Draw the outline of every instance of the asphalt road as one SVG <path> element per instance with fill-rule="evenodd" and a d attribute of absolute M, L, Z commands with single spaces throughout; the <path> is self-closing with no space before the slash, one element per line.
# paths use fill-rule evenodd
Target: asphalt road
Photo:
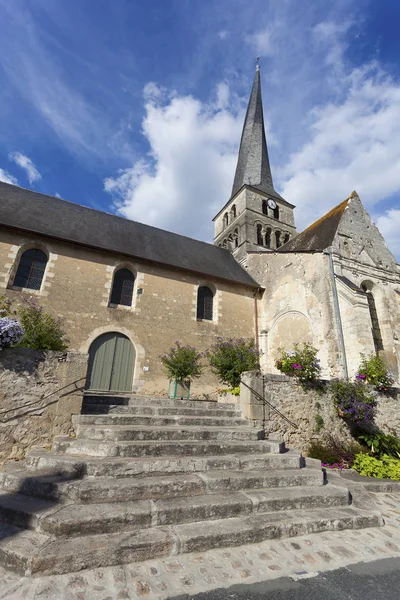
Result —
<path fill-rule="evenodd" d="M 400 600 L 400 558 L 389 558 L 371 563 L 359 563 L 350 567 L 322 573 L 314 577 L 301 578 L 296 581 L 288 578 L 282 578 L 255 584 L 235 586 L 225 589 L 219 589 L 196 595 L 182 595 L 168 600 Z"/>

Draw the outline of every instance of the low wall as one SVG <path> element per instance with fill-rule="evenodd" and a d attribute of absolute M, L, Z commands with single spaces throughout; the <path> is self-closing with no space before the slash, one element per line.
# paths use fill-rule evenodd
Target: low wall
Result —
<path fill-rule="evenodd" d="M 240 403 L 244 416 L 254 421 L 255 426 L 261 427 L 265 418 L 266 436 L 284 440 L 288 446 L 305 452 L 311 441 L 321 439 L 328 433 L 344 441 L 352 440 L 349 430 L 344 421 L 338 415 L 333 403 L 332 394 L 327 390 L 322 393 L 312 389 L 304 390 L 300 384 L 295 379 L 282 375 L 262 375 L 258 373 L 249 372 L 242 375 L 243 382 L 241 386 Z M 393 397 L 379 394 L 376 424 L 385 431 L 395 431 L 400 437 L 400 396 L 398 391 Z M 261 402 L 257 400 L 255 396 L 244 384 L 249 386 L 262 395 L 264 387 L 265 399 L 298 427 L 296 428 L 286 421 L 268 406 L 264 409 Z M 323 419 L 323 425 L 319 429 L 316 419 L 317 414 Z"/>
<path fill-rule="evenodd" d="M 39 445 L 47 447 L 51 446 L 53 437 L 59 434 L 68 434 L 72 432 L 71 415 L 80 413 L 87 366 L 87 356 L 83 354 L 67 352 L 36 351 L 27 349 L 13 348 L 0 351 L 0 465 L 9 459 L 21 460 L 32 446 Z"/>

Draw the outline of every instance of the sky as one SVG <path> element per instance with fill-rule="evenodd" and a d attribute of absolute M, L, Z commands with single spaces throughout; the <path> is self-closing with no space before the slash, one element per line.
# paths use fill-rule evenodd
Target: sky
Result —
<path fill-rule="evenodd" d="M 212 243 L 213 218 L 230 197 L 244 116 L 254 74 L 256 56 L 260 55 L 264 109 L 271 166 L 276 190 L 297 207 L 295 213 L 298 232 L 356 191 L 400 262 L 400 38 L 398 31 L 400 4 L 397 0 L 226 0 L 19 0 L 0 0 L 0 180 Z"/>

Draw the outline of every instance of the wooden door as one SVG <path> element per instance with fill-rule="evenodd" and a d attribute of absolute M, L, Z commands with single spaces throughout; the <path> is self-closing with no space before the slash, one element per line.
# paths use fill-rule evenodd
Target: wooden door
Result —
<path fill-rule="evenodd" d="M 87 382 L 88 389 L 95 391 L 111 391 L 132 392 L 133 373 L 135 360 L 135 354 L 133 345 L 127 337 L 119 333 L 111 332 L 100 336 L 91 344 L 89 352 L 89 362 Z"/>

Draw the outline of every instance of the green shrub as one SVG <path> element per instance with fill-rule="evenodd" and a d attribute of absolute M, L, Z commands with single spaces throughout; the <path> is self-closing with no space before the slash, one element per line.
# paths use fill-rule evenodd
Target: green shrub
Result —
<path fill-rule="evenodd" d="M 334 403 L 343 415 L 356 423 L 368 423 L 373 422 L 375 415 L 375 410 L 377 405 L 377 401 L 374 395 L 360 382 L 338 381 L 331 383 L 331 389 Z"/>
<path fill-rule="evenodd" d="M 323 417 L 319 414 L 315 415 L 315 431 L 318 432 L 324 427 L 324 421 Z"/>
<path fill-rule="evenodd" d="M 390 434 L 386 434 L 381 431 L 373 431 L 371 432 L 364 432 L 358 435 L 357 437 L 363 445 L 367 446 L 376 457 L 380 457 L 384 455 L 388 455 L 396 458 L 400 458 L 400 440 L 396 435 Z"/>
<path fill-rule="evenodd" d="M 38 350 L 45 350 L 64 351 L 67 347 L 68 340 L 64 337 L 65 333 L 62 327 L 62 323 L 60 318 L 56 318 L 44 312 L 43 307 L 38 305 L 35 301 L 31 300 L 24 300 L 22 305 L 18 306 L 18 318 L 23 328 L 25 333 L 18 346 Z"/>
<path fill-rule="evenodd" d="M 376 390 L 386 392 L 393 384 L 395 380 L 393 376 L 387 368 L 382 358 L 377 354 L 372 354 L 368 357 L 361 353 L 361 362 L 356 379 L 366 381 L 375 386 Z"/>
<path fill-rule="evenodd" d="M 203 368 L 200 362 L 202 356 L 195 348 L 188 345 L 183 347 L 177 340 L 174 345 L 177 346 L 170 349 L 169 353 L 161 356 L 161 361 L 169 378 L 174 380 L 183 381 L 194 379 L 200 376 Z"/>
<path fill-rule="evenodd" d="M 240 396 L 240 386 L 237 386 L 233 388 L 220 389 L 216 389 L 219 394 L 231 394 L 235 396 Z"/>
<path fill-rule="evenodd" d="M 279 348 L 280 354 L 280 358 L 275 361 L 276 368 L 286 375 L 293 376 L 302 381 L 307 381 L 314 382 L 319 378 L 321 369 L 319 360 L 317 357 L 317 349 L 308 343 L 303 343 L 303 347 L 301 349 L 299 344 L 295 344 L 293 350 L 287 351 Z"/>
<path fill-rule="evenodd" d="M 211 367 L 214 373 L 218 376 L 219 380 L 233 388 L 240 386 L 241 376 L 243 372 L 259 369 L 259 352 L 255 346 L 254 340 L 246 340 L 242 338 L 225 340 L 220 337 L 217 342 L 206 353 Z"/>
<path fill-rule="evenodd" d="M 15 311 L 12 311 L 12 305 L 10 300 L 3 296 L 0 296 L 0 317 L 10 317 L 11 315 L 15 315 Z"/>
<path fill-rule="evenodd" d="M 398 480 L 400 479 L 400 460 L 384 455 L 379 459 L 367 454 L 357 454 L 353 464 L 353 468 L 362 475 L 376 478 Z"/>
<path fill-rule="evenodd" d="M 310 458 L 315 458 L 321 461 L 324 466 L 334 465 L 348 467 L 352 465 L 355 455 L 362 452 L 362 448 L 360 444 L 356 442 L 350 442 L 346 443 L 335 437 L 329 434 L 324 436 L 323 440 L 311 442 L 306 453 Z"/>

